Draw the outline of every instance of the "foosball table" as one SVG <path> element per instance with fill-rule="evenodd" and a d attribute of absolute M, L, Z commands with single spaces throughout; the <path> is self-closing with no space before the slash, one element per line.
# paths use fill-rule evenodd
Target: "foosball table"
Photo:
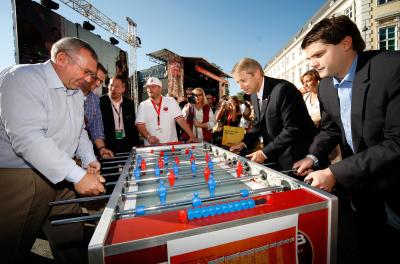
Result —
<path fill-rule="evenodd" d="M 287 171 L 280 172 L 248 160 L 224 149 L 208 143 L 195 143 L 152 147 L 134 148 L 128 156 L 103 212 L 95 217 L 100 218 L 89 245 L 89 263 L 96 263 L 336 263 L 336 251 L 338 200 L 332 195 L 286 175 Z"/>

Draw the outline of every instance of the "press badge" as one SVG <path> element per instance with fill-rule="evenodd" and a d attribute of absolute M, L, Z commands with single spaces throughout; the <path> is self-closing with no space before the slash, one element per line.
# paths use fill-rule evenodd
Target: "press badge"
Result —
<path fill-rule="evenodd" d="M 115 135 L 116 139 L 123 139 L 125 137 L 125 133 L 124 130 L 115 130 Z"/>

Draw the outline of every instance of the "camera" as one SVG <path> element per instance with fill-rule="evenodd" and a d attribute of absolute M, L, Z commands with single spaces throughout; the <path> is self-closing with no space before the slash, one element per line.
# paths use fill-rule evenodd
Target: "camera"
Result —
<path fill-rule="evenodd" d="M 196 102 L 195 97 L 192 93 L 191 95 L 188 95 L 187 99 L 188 103 L 193 104 L 197 103 Z"/>

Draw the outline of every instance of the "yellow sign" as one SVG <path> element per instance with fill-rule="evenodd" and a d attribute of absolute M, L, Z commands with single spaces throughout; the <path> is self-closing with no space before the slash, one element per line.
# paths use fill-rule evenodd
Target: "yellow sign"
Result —
<path fill-rule="evenodd" d="M 224 146 L 228 146 L 229 147 L 234 145 L 242 141 L 244 137 L 244 135 L 245 129 L 240 127 L 224 126 L 223 129 L 222 145 Z"/>

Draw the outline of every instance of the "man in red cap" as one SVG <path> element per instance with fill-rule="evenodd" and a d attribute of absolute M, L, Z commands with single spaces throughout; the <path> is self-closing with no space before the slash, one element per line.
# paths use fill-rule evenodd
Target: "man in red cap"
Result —
<path fill-rule="evenodd" d="M 197 142 L 197 140 L 183 117 L 181 110 L 177 102 L 173 98 L 162 96 L 162 83 L 157 77 L 150 77 L 147 81 L 145 87 L 146 87 L 149 98 L 141 103 L 139 106 L 135 123 L 140 133 L 145 139 L 145 145 L 156 145 L 162 143 L 178 142 L 175 126 L 175 120 L 180 126 L 190 137 L 188 142 Z"/>

